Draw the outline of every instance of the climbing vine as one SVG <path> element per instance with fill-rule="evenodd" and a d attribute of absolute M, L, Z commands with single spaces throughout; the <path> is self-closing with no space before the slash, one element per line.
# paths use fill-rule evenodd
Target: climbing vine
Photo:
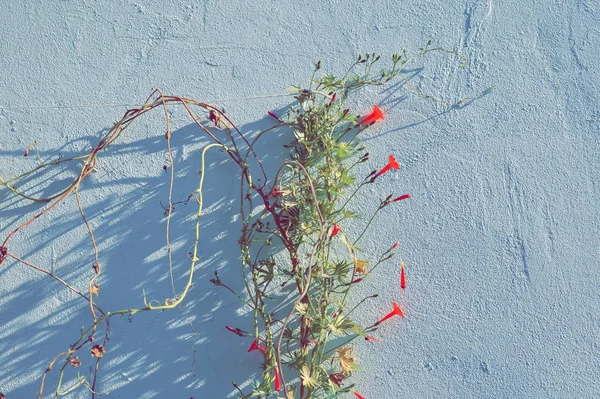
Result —
<path fill-rule="evenodd" d="M 371 216 L 359 214 L 352 208 L 366 186 L 377 184 L 401 166 L 393 153 L 385 159 L 372 159 L 360 140 L 364 131 L 385 119 L 383 111 L 375 104 L 369 114 L 360 116 L 348 106 L 348 99 L 363 87 L 384 85 L 394 79 L 405 79 L 406 87 L 418 95 L 440 102 L 444 101 L 420 92 L 409 83 L 404 71 L 411 62 L 431 52 L 450 53 L 460 65 L 465 60 L 455 53 L 441 48 L 430 48 L 429 43 L 415 55 L 395 54 L 385 69 L 378 69 L 381 56 L 373 54 L 360 55 L 342 77 L 322 73 L 319 61 L 308 85 L 292 87 L 296 101 L 284 114 L 269 113 L 272 125 L 251 138 L 247 137 L 223 111 L 212 105 L 183 97 L 166 95 L 156 89 L 142 106 L 130 109 L 104 135 L 90 151 L 73 157 L 42 161 L 36 142 L 27 146 L 24 155 L 37 154 L 38 164 L 32 169 L 12 178 L 0 178 L 0 184 L 18 197 L 46 205 L 36 215 L 11 229 L 0 245 L 0 267 L 15 267 L 20 264 L 47 275 L 85 302 L 90 314 L 89 324 L 76 335 L 70 345 L 52 359 L 41 373 L 38 399 L 47 391 L 47 375 L 57 374 L 54 398 L 65 396 L 77 389 L 89 389 L 92 398 L 98 397 L 97 384 L 103 358 L 109 356 L 110 322 L 113 317 L 173 309 L 185 301 L 192 285 L 200 256 L 198 251 L 203 217 L 205 174 L 219 172 L 205 167 L 206 152 L 220 149 L 238 168 L 241 230 L 238 242 L 241 259 L 239 278 L 243 280 L 243 292 L 238 292 L 215 271 L 211 283 L 232 292 L 253 315 L 250 325 L 237 325 L 233 316 L 231 324 L 222 328 L 247 341 L 250 351 L 262 355 L 261 376 L 247 389 L 233 382 L 240 398 L 282 398 L 289 399 L 336 398 L 348 394 L 364 398 L 350 380 L 358 365 L 352 347 L 358 341 L 370 344 L 383 341 L 377 334 L 378 325 L 393 317 L 405 318 L 399 303 L 388 304 L 390 311 L 364 327 L 352 319 L 353 313 L 359 306 L 375 307 L 376 294 L 347 303 L 353 287 L 364 282 L 379 265 L 391 262 L 399 243 L 390 242 L 382 253 L 372 254 L 361 247 L 361 240 L 375 218 L 391 206 L 401 206 L 410 194 L 395 192 L 380 200 Z M 163 112 L 166 128 L 163 138 L 168 157 L 165 173 L 170 170 L 168 203 L 165 207 L 167 256 L 165 266 L 170 272 L 173 297 L 159 300 L 145 298 L 139 307 L 114 310 L 104 310 L 94 300 L 100 293 L 99 277 L 103 272 L 99 247 L 80 198 L 81 185 L 99 165 L 105 152 L 126 133 L 131 124 L 154 109 Z M 89 269 L 90 276 L 85 288 L 76 287 L 53 272 L 36 265 L 13 251 L 21 232 L 44 218 L 52 218 L 55 208 L 70 196 L 75 196 L 77 209 L 88 234 L 95 260 Z M 170 237 L 170 219 L 174 211 L 173 190 L 177 178 L 173 171 L 171 116 L 168 108 L 182 105 L 191 120 L 210 141 L 199 154 L 200 171 L 197 187 L 186 200 L 195 203 L 193 237 L 185 285 L 177 287 L 175 283 Z M 20 182 L 53 167 L 70 163 L 81 166 L 77 177 L 62 189 L 47 197 L 37 197 L 20 190 Z M 274 171 L 266 170 L 255 145 L 273 132 L 281 129 L 293 132 L 293 140 L 286 146 L 290 156 Z M 82 366 L 82 362 L 91 362 L 94 370 L 90 378 L 77 374 L 76 384 L 64 387 L 65 376 Z M 286 307 L 274 302 L 277 293 L 293 286 L 292 302 Z M 403 262 L 391 263 L 398 274 L 399 290 L 406 289 L 406 272 Z M 365 176 L 357 175 L 356 166 L 362 163 L 373 164 L 373 171 Z M 345 228 L 350 218 L 363 225 L 357 233 Z M 273 245 L 282 249 L 278 256 L 266 255 Z"/>

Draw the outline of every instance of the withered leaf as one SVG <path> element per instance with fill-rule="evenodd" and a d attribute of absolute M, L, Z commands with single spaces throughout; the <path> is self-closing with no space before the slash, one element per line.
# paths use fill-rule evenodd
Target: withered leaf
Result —
<path fill-rule="evenodd" d="M 214 123 L 215 127 L 220 128 L 221 116 L 214 110 L 210 110 L 209 115 L 209 119 Z"/>
<path fill-rule="evenodd" d="M 358 273 L 365 274 L 366 272 L 366 267 L 368 266 L 369 262 L 368 260 L 361 260 L 357 259 L 355 260 L 356 272 Z"/>
<path fill-rule="evenodd" d="M 300 315 L 306 315 L 308 311 L 309 306 L 308 303 L 302 303 L 300 302 L 296 304 L 295 308 Z"/>
<path fill-rule="evenodd" d="M 310 370 L 309 366 L 305 364 L 300 371 L 300 377 L 303 385 L 309 388 L 313 387 L 318 385 L 318 381 L 310 374 Z"/>
<path fill-rule="evenodd" d="M 91 349 L 91 356 L 94 357 L 103 357 L 105 350 L 103 345 L 101 345 L 95 344 Z"/>
<path fill-rule="evenodd" d="M 287 399 L 295 399 L 295 387 L 288 389 L 288 392 L 286 396 Z"/>
<path fill-rule="evenodd" d="M 358 366 L 353 362 L 357 359 L 351 356 L 353 349 L 352 347 L 348 347 L 337 350 L 341 367 L 344 373 L 349 373 Z"/>
<path fill-rule="evenodd" d="M 69 361 L 72 367 L 79 367 L 81 366 L 81 362 L 78 356 L 73 358 L 72 357 Z"/>
<path fill-rule="evenodd" d="M 335 384 L 339 387 L 343 385 L 343 381 L 346 377 L 347 376 L 343 373 L 332 373 L 334 374 L 330 374 L 329 377 L 330 382 L 334 383 Z"/>

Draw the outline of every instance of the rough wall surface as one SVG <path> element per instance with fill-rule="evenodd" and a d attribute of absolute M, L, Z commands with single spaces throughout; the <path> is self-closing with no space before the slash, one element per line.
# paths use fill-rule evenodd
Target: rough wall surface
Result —
<path fill-rule="evenodd" d="M 498 89 L 457 110 L 417 97 L 401 85 L 366 92 L 356 108 L 380 103 L 387 119 L 364 138 L 374 164 L 393 152 L 404 167 L 369 192 L 360 208 L 390 193 L 410 192 L 414 197 L 377 221 L 363 245 L 377 250 L 397 240 L 409 273 L 409 289 L 401 296 L 397 284 L 397 266 L 390 265 L 360 287 L 356 296 L 380 292 L 378 301 L 357 316 L 363 321 L 386 312 L 392 299 L 401 302 L 407 317 L 381 327 L 382 344 L 356 346 L 361 370 L 354 379 L 365 398 L 596 398 L 600 392 L 600 87 L 600 5 L 593 1 L 551 2 L 420 0 L 366 2 L 354 1 L 98 1 L 40 1 L 0 1 L 0 107 L 0 176 L 7 179 L 29 168 L 35 160 L 22 158 L 25 145 L 36 140 L 44 159 L 87 149 L 128 107 L 69 107 L 84 104 L 139 104 L 157 87 L 166 93 L 206 100 L 236 99 L 218 104 L 247 131 L 266 125 L 265 111 L 288 106 L 290 97 L 249 98 L 283 93 L 286 87 L 309 80 L 315 60 L 322 60 L 327 71 L 340 74 L 359 52 L 391 53 L 419 48 L 428 40 L 468 56 L 467 70 L 460 70 L 448 56 L 433 57 L 417 67 L 411 82 L 424 91 L 449 100 L 476 96 L 494 84 Z M 237 232 L 231 216 L 237 209 L 234 168 L 213 153 L 207 220 L 201 247 L 203 258 L 190 300 L 179 310 L 115 321 L 100 386 L 112 398 L 224 398 L 234 395 L 232 379 L 241 384 L 260 361 L 246 352 L 248 344 L 225 332 L 223 325 L 249 322 L 232 296 L 207 282 L 215 268 L 234 280 L 236 273 Z M 140 305 L 143 290 L 153 286 L 157 298 L 170 289 L 160 251 L 164 243 L 160 218 L 167 180 L 160 177 L 165 158 L 159 115 L 135 126 L 83 187 L 82 198 L 104 253 L 105 273 L 99 300 L 108 308 Z M 0 267 L 0 390 L 10 399 L 34 398 L 47 363 L 74 340 L 90 318 L 84 305 L 49 278 L 9 260 Z M 58 219 L 43 219 L 35 230 L 24 230 L 11 250 L 77 284 L 86 284 L 92 257 L 85 231 L 72 201 L 57 209 Z M 202 143 L 179 113 L 176 155 L 184 172 L 194 176 Z M 0 187 L 0 237 L 41 208 L 16 199 Z M 50 177 L 56 186 L 39 185 L 42 192 L 53 192 L 77 170 Z M 262 147 L 281 157 L 280 140 Z M 20 106 L 59 105 L 67 108 L 20 108 Z M 89 398 L 85 388 L 67 397 Z M 47 392 L 57 383 L 50 373 Z"/>

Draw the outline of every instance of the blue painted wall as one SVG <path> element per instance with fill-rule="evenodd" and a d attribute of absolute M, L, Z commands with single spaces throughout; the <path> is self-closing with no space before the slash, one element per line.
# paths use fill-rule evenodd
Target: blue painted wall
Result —
<path fill-rule="evenodd" d="M 322 60 L 326 71 L 341 74 L 360 52 L 376 52 L 388 56 L 403 49 L 415 50 L 429 40 L 468 56 L 467 70 L 458 69 L 450 57 L 433 57 L 416 66 L 411 83 L 423 91 L 450 100 L 475 96 L 494 84 L 497 90 L 458 110 L 417 97 L 400 84 L 389 90 L 368 90 L 353 105 L 360 114 L 379 102 L 387 119 L 364 136 L 372 158 L 367 172 L 393 152 L 403 167 L 365 194 L 374 199 L 409 192 L 414 196 L 377 221 L 362 246 L 375 252 L 397 240 L 410 277 L 405 295 L 398 293 L 396 264 L 391 264 L 357 288 L 356 298 L 378 291 L 378 301 L 356 316 L 366 322 L 386 313 L 392 300 L 402 303 L 407 317 L 381 327 L 382 344 L 355 347 L 362 370 L 353 378 L 365 398 L 594 398 L 600 391 L 600 213 L 600 115 L 599 96 L 600 6 L 594 1 L 552 2 L 421 0 L 367 2 L 217 1 L 0 1 L 0 148 L 0 176 L 7 179 L 33 166 L 36 159 L 22 157 L 26 144 L 37 141 L 44 159 L 88 150 L 128 106 L 70 107 L 88 104 L 140 104 L 155 87 L 172 94 L 215 102 L 248 133 L 269 125 L 265 111 L 288 106 L 290 97 L 248 98 L 283 94 L 286 87 L 309 80 L 314 61 Z M 233 296 L 208 283 L 215 268 L 237 285 L 235 212 L 238 208 L 234 166 L 216 151 L 208 157 L 214 172 L 208 179 L 206 223 L 203 231 L 202 260 L 189 301 L 175 311 L 115 320 L 99 386 L 113 398 L 224 398 L 233 394 L 232 379 L 242 384 L 262 360 L 245 352 L 249 344 L 223 329 L 226 324 L 250 324 Z M 171 290 L 164 258 L 164 227 L 161 217 L 168 181 L 162 169 L 166 158 L 160 112 L 133 126 L 126 137 L 116 144 L 82 188 L 82 202 L 96 232 L 105 267 L 98 302 L 108 309 L 141 305 L 143 288 L 154 298 L 164 298 Z M 0 389 L 9 399 L 34 398 L 47 363 L 77 337 L 80 327 L 90 323 L 85 304 L 48 277 L 10 260 L 0 266 Z M 84 288 L 94 259 L 73 198 L 56 209 L 57 218 L 41 218 L 35 228 L 22 230 L 11 251 Z M 176 200 L 194 188 L 202 140 L 179 109 L 174 111 L 174 147 L 182 179 Z M 0 189 L 0 237 L 42 208 L 13 198 L 5 188 Z M 31 181 L 31 190 L 49 194 L 76 175 L 76 167 Z M 183 235 L 190 223 L 183 217 L 174 228 L 180 254 L 176 261 L 177 284 L 184 284 L 187 243 Z M 281 158 L 284 135 L 262 144 L 274 166 Z M 48 394 L 56 384 L 56 372 L 47 378 Z M 90 393 L 80 389 L 67 397 L 88 398 Z M 63 108 L 30 108 L 39 105 L 67 106 Z M 367 211 L 372 202 L 355 205 Z M 89 374 L 89 360 L 80 373 Z"/>

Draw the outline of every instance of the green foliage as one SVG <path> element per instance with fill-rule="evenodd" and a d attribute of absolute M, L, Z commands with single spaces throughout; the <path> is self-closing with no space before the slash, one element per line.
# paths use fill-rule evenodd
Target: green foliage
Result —
<path fill-rule="evenodd" d="M 347 107 L 346 100 L 356 91 L 368 86 L 381 86 L 396 78 L 405 79 L 406 86 L 416 94 L 444 103 L 449 103 L 421 93 L 407 82 L 404 72 L 410 62 L 433 51 L 449 53 L 464 64 L 464 59 L 453 51 L 430 47 L 428 42 L 416 55 L 394 54 L 388 67 L 376 71 L 382 57 L 374 53 L 360 55 L 341 77 L 321 72 L 321 62 L 317 63 L 308 87 L 293 86 L 296 102 L 284 116 L 271 115 L 277 120 L 276 126 L 266 129 L 251 143 L 222 111 L 208 104 L 155 91 L 142 107 L 129 109 L 88 153 L 43 162 L 36 142 L 26 146 L 25 157 L 33 147 L 38 159 L 38 166 L 12 179 L 0 179 L 0 184 L 17 196 L 48 205 L 39 214 L 12 229 L 0 246 L 0 265 L 6 261 L 14 261 L 47 275 L 78 296 L 90 309 L 92 323 L 81 330 L 74 341 L 48 364 L 42 376 L 39 397 L 43 395 L 47 375 L 59 364 L 54 398 L 65 395 L 80 387 L 86 387 L 95 399 L 97 376 L 101 360 L 108 356 L 109 322 L 112 317 L 173 309 L 183 302 L 192 285 L 198 256 L 199 230 L 203 213 L 203 181 L 207 171 L 204 164 L 206 151 L 220 147 L 239 168 L 241 232 L 238 242 L 241 255 L 241 276 L 245 292 L 236 292 L 215 272 L 212 283 L 233 293 L 254 314 L 250 331 L 227 326 L 228 330 L 239 336 L 251 338 L 263 355 L 262 378 L 254 382 L 247 392 L 234 383 L 240 398 L 267 398 L 304 399 L 335 398 L 352 391 L 346 381 L 358 367 L 349 343 L 376 330 L 378 323 L 364 327 L 352 320 L 351 315 L 355 308 L 378 295 L 367 296 L 348 310 L 347 299 L 352 288 L 370 275 L 377 266 L 393 257 L 393 247 L 379 256 L 375 263 L 361 258 L 362 251 L 357 244 L 377 214 L 395 201 L 392 195 L 382 201 L 368 219 L 351 209 L 352 202 L 366 185 L 371 184 L 388 169 L 382 169 L 375 175 L 356 177 L 354 167 L 370 159 L 360 142 L 361 133 L 381 117 L 376 113 L 361 119 Z M 195 229 L 192 233 L 194 244 L 188 256 L 190 265 L 185 285 L 176 289 L 171 255 L 169 222 L 166 226 L 169 269 L 173 291 L 173 298 L 147 300 L 145 293 L 143 306 L 106 312 L 95 303 L 95 297 L 100 295 L 98 279 L 102 271 L 99 249 L 79 198 L 80 185 L 97 166 L 103 152 L 124 134 L 131 123 L 155 108 L 164 111 L 166 125 L 165 140 L 169 167 L 175 164 L 171 146 L 171 132 L 168 106 L 183 105 L 193 120 L 212 143 L 203 149 L 198 188 L 187 198 L 197 202 Z M 78 289 L 52 272 L 20 258 L 11 251 L 11 240 L 22 230 L 36 224 L 40 216 L 53 214 L 53 209 L 71 195 L 75 195 L 78 210 L 90 237 L 95 257 L 87 292 Z M 19 190 L 20 182 L 46 170 L 66 165 L 81 165 L 81 172 L 66 188 L 46 197 L 33 197 Z M 279 128 L 293 130 L 294 138 L 289 145 L 289 158 L 274 175 L 268 175 L 255 151 L 255 144 L 266 132 Z M 84 363 L 94 370 L 90 380 L 78 375 L 76 384 L 65 391 L 62 386 L 64 377 L 72 367 L 80 367 Z M 351 218 L 364 222 L 362 231 L 352 238 L 344 229 L 344 221 Z M 172 191 L 177 175 L 170 173 L 169 198 L 163 217 L 168 221 L 173 213 Z M 276 244 L 283 248 L 283 254 L 272 255 L 263 250 Z M 292 306 L 280 307 L 289 293 L 288 286 L 294 289 Z M 210 124 L 226 133 L 217 137 L 210 128 Z M 247 210 L 256 209 L 257 202 L 264 207 L 257 215 Z"/>

